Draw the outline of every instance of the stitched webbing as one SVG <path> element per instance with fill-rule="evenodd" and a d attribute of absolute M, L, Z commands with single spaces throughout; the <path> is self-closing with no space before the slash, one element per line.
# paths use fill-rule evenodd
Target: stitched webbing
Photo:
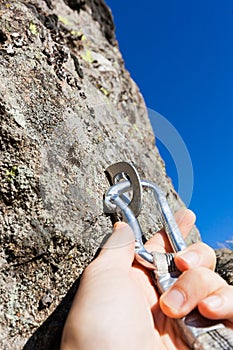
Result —
<path fill-rule="evenodd" d="M 198 337 L 194 344 L 193 349 L 198 350 L 232 350 L 233 348 L 233 330 L 229 328 L 223 328 L 219 329 L 213 330 L 203 334 Z"/>
<path fill-rule="evenodd" d="M 154 266 L 155 264 L 156 274 L 161 275 L 163 275 L 169 273 L 175 276 L 176 275 L 177 277 L 180 273 L 180 272 L 177 268 L 174 261 L 174 253 L 168 253 L 152 252 L 153 260 Z"/>

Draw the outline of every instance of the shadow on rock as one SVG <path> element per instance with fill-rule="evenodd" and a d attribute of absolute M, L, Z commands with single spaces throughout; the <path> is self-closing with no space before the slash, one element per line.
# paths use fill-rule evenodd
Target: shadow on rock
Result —
<path fill-rule="evenodd" d="M 65 322 L 76 292 L 79 286 L 81 275 L 74 283 L 67 293 L 62 301 L 54 311 L 47 319 L 32 335 L 27 342 L 23 348 L 23 350 L 60 350 L 60 345 L 62 333 Z"/>

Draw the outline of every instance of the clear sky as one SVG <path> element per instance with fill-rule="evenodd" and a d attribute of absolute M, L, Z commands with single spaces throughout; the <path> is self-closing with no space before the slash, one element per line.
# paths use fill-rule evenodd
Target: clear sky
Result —
<path fill-rule="evenodd" d="M 205 242 L 217 248 L 217 242 L 222 243 L 233 238 L 233 59 L 233 0 L 147 0 L 143 1 L 135 0 L 106 0 L 114 17 L 118 42 L 127 68 L 138 85 L 148 107 L 158 112 L 170 121 L 177 130 L 186 144 L 192 160 L 194 175 L 194 186 L 190 209 L 194 210 L 197 216 L 197 225 Z M 174 163 L 163 145 L 158 143 L 159 150 L 166 162 L 167 173 L 172 179 L 177 190 L 177 173 Z M 156 134 L 156 125 L 153 126 Z"/>

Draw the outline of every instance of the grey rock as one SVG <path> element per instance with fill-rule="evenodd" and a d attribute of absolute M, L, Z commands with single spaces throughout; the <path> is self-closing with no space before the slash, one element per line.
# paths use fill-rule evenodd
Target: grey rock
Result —
<path fill-rule="evenodd" d="M 222 277 L 231 285 L 233 285 L 233 252 L 231 249 L 227 248 L 223 248 L 216 251 L 217 262 L 216 271 Z"/>

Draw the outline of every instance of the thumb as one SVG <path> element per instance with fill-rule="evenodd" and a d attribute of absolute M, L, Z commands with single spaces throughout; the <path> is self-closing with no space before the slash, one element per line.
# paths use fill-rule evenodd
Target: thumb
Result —
<path fill-rule="evenodd" d="M 131 266 L 134 259 L 134 255 L 135 239 L 133 232 L 129 225 L 123 222 L 117 222 L 114 226 L 113 233 L 104 245 L 101 250 L 98 259 L 105 260 L 108 266 L 115 267 L 127 267 Z"/>

